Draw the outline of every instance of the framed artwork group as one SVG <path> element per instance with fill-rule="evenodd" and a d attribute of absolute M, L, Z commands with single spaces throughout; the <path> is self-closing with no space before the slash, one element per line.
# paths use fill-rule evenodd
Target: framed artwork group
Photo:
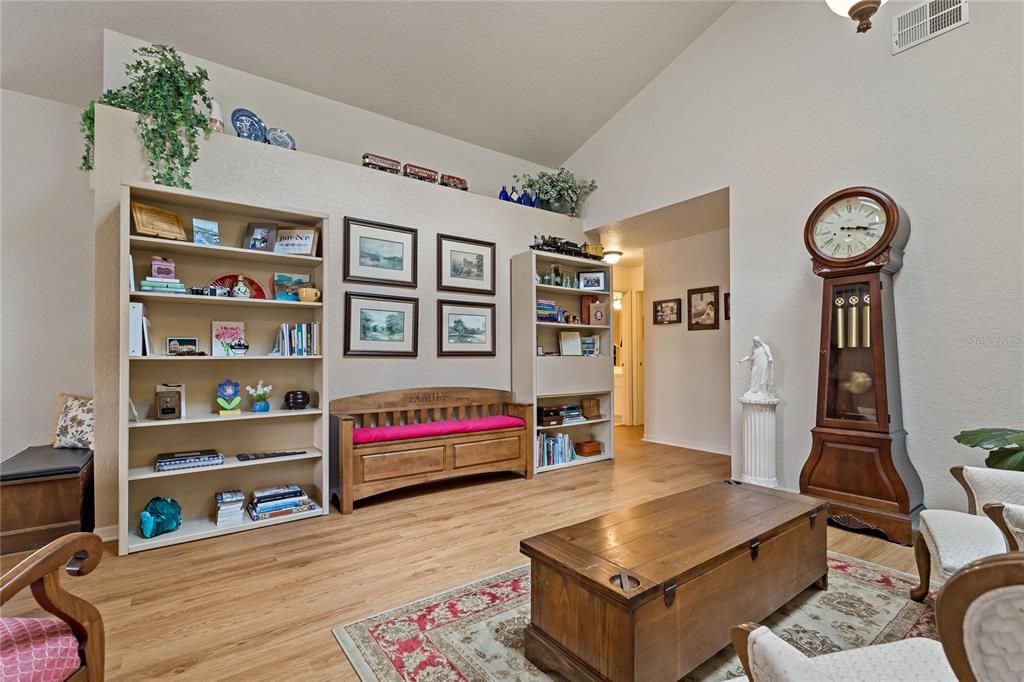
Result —
<path fill-rule="evenodd" d="M 414 288 L 418 287 L 418 231 L 414 228 L 349 217 L 344 218 L 343 279 L 347 282 L 384 286 Z M 419 302 L 418 298 L 350 291 L 345 294 L 344 352 L 346 356 L 418 357 L 419 321 Z M 436 244 L 437 272 L 437 291 L 494 296 L 496 289 L 496 243 L 439 233 Z M 443 299 L 437 301 L 437 356 L 494 356 L 496 352 L 496 304 L 477 301 Z"/>
<path fill-rule="evenodd" d="M 691 331 L 706 330 L 715 330 L 720 328 L 720 312 L 722 308 L 720 301 L 720 291 L 717 285 L 686 290 L 686 311 L 687 329 Z M 682 322 L 682 298 L 653 301 L 653 325 L 677 324 Z M 724 298 L 724 312 L 725 320 L 730 320 L 730 293 L 725 293 Z"/>

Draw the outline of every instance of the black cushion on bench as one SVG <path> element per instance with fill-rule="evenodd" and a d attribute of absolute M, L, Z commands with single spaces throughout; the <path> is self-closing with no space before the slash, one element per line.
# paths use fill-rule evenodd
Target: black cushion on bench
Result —
<path fill-rule="evenodd" d="M 0 463 L 0 481 L 10 481 L 61 475 L 77 474 L 93 459 L 93 451 L 89 449 L 65 448 L 54 448 L 48 445 L 30 447 Z"/>

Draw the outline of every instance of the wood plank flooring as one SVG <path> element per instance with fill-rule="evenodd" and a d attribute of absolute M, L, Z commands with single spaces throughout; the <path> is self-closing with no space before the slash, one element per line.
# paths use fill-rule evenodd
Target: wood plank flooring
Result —
<path fill-rule="evenodd" d="M 330 632 L 330 628 L 527 562 L 518 552 L 518 539 L 730 476 L 728 457 L 642 442 L 640 427 L 617 427 L 617 459 L 538 475 L 532 481 L 516 478 L 490 478 L 386 496 L 360 505 L 350 517 L 337 514 L 118 558 L 111 547 L 96 572 L 81 579 L 67 578 L 64 584 L 96 605 L 104 616 L 107 635 L 107 679 L 115 680 L 185 679 L 190 680 L 356 680 L 356 676 Z M 829 549 L 913 573 L 912 549 L 829 528 Z M 3 607 L 4 616 L 40 615 L 26 591 Z M 25 554 L 2 557 L 4 571 Z"/>

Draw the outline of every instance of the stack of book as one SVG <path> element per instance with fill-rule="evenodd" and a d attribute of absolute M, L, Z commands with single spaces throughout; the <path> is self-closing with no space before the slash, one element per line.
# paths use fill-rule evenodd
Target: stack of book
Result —
<path fill-rule="evenodd" d="M 562 321 L 562 311 L 556 303 L 550 300 L 538 299 L 536 309 L 537 320 L 545 322 L 558 322 Z"/>
<path fill-rule="evenodd" d="M 581 350 L 583 356 L 594 357 L 600 355 L 600 337 L 595 335 L 596 336 L 585 336 L 581 337 Z"/>
<path fill-rule="evenodd" d="M 275 348 L 277 354 L 285 356 L 320 356 L 319 322 L 293 324 L 281 323 Z"/>
<path fill-rule="evenodd" d="M 243 508 L 245 505 L 245 495 L 239 490 L 217 492 L 215 496 L 215 500 L 217 507 L 216 525 L 221 526 L 237 525 L 243 522 Z"/>
<path fill-rule="evenodd" d="M 288 485 L 254 490 L 252 500 L 248 506 L 248 512 L 251 518 L 255 521 L 265 520 L 318 509 L 318 505 L 313 501 L 309 497 L 299 485 Z"/>
<path fill-rule="evenodd" d="M 160 472 L 180 470 L 221 465 L 224 461 L 224 455 L 213 450 L 208 449 L 199 451 L 159 454 L 154 465 L 155 471 Z"/>
<path fill-rule="evenodd" d="M 166 279 L 162 278 L 146 277 L 141 281 L 140 285 L 143 292 L 151 292 L 173 294 L 186 294 L 186 286 L 178 279 Z"/>
<path fill-rule="evenodd" d="M 562 424 L 566 425 L 586 422 L 587 420 L 584 416 L 581 408 L 576 404 L 566 404 L 559 407 L 559 414 L 562 418 Z"/>
<path fill-rule="evenodd" d="M 572 441 L 567 434 L 561 433 L 548 434 L 543 432 L 538 434 L 537 441 L 537 454 L 539 467 L 549 466 L 571 462 L 577 458 Z"/>

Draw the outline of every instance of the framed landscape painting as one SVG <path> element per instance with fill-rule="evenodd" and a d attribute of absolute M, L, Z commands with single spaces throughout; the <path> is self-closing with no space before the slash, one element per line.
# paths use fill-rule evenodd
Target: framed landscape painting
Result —
<path fill-rule="evenodd" d="M 437 355 L 442 356 L 492 356 L 496 355 L 495 336 L 495 304 L 446 300 L 438 300 L 438 334 Z"/>
<path fill-rule="evenodd" d="M 441 234 L 437 234 L 437 290 L 494 295 L 495 291 L 495 243 Z"/>
<path fill-rule="evenodd" d="M 347 291 L 345 298 L 345 327 L 344 354 L 348 356 L 418 356 L 418 298 L 387 296 Z"/>
<path fill-rule="evenodd" d="M 349 217 L 344 218 L 344 233 L 343 276 L 345 281 L 416 288 L 417 284 L 417 229 L 403 227 Z"/>
<path fill-rule="evenodd" d="M 712 330 L 719 329 L 719 313 L 720 309 L 719 296 L 719 286 L 687 289 L 687 310 L 688 330 Z"/>

